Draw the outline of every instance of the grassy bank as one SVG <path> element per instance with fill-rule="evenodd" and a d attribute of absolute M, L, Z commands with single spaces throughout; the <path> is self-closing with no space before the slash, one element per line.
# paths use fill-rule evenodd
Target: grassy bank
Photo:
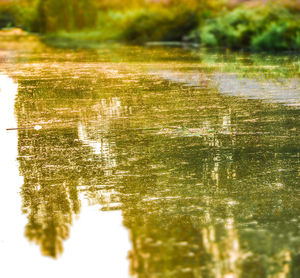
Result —
<path fill-rule="evenodd" d="M 92 47 L 102 42 L 115 41 L 136 44 L 143 44 L 150 41 L 177 41 L 198 43 L 203 46 L 210 48 L 237 50 L 278 52 L 279 51 L 300 51 L 300 8 L 295 1 L 254 1 L 244 4 L 235 3 L 226 1 L 172 1 L 167 5 L 162 3 L 153 5 L 133 5 L 126 7 L 121 7 L 109 5 L 96 5 L 97 3 L 90 0 L 80 0 L 81 8 L 77 10 L 70 3 L 65 6 L 55 6 L 53 1 L 36 2 L 36 4 L 26 8 L 12 5 L 0 8 L 0 22 L 3 26 L 6 20 L 8 26 L 20 26 L 29 31 L 41 32 L 45 40 L 53 45 L 64 47 Z M 59 7 L 65 13 L 55 13 Z"/>

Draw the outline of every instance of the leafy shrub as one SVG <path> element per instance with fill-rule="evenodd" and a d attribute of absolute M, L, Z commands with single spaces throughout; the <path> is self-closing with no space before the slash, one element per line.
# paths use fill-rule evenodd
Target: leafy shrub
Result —
<path fill-rule="evenodd" d="M 252 41 L 252 48 L 255 50 L 283 50 L 288 48 L 288 46 L 287 42 L 285 38 L 286 26 L 284 25 L 270 24 L 272 25 L 266 30 L 262 33 L 254 37 Z"/>
<path fill-rule="evenodd" d="M 264 21 L 261 22 L 261 32 L 257 32 L 253 37 L 251 43 L 251 48 L 254 50 L 292 50 L 299 49 L 300 51 L 300 46 L 297 42 L 297 36 L 300 32 L 300 21 L 299 14 L 294 14 L 284 8 L 279 10 L 273 9 L 265 16 Z"/>
<path fill-rule="evenodd" d="M 202 43 L 208 46 L 221 46 L 234 49 L 248 46 L 250 41 L 251 36 L 254 34 L 256 26 L 255 27 L 253 21 L 254 17 L 254 13 L 250 10 L 246 11 L 237 9 L 228 14 L 223 17 L 219 17 L 215 19 L 208 20 L 201 31 L 200 35 Z"/>
<path fill-rule="evenodd" d="M 208 19 L 200 29 L 200 39 L 203 44 L 210 47 L 223 47 L 233 49 L 239 49 L 241 48 L 259 51 L 264 50 L 272 51 L 283 50 L 300 49 L 299 44 L 300 22 L 299 15 L 292 13 L 286 9 L 280 8 L 265 7 L 252 9 L 238 8 L 228 13 L 224 16 L 209 20 Z"/>

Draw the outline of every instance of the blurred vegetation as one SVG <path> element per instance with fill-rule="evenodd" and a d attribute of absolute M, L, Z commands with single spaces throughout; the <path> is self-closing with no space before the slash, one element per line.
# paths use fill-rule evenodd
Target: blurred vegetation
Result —
<path fill-rule="evenodd" d="M 87 41 L 97 43 L 104 41 L 120 41 L 139 44 L 151 41 L 180 41 L 198 43 L 206 47 L 230 49 L 236 50 L 241 49 L 256 51 L 291 51 L 300 50 L 300 0 L 268 1 L 198 0 L 129 0 L 125 1 L 117 0 L 25 0 L 0 1 L 0 28 L 4 28 L 17 26 L 28 31 L 44 34 L 46 38 L 65 44 L 73 41 L 82 42 Z"/>
<path fill-rule="evenodd" d="M 72 31 L 95 26 L 97 16 L 97 12 L 95 4 L 92 0 L 66 0 L 62 1 L 52 0 L 40 0 L 37 5 L 37 30 L 44 33 L 47 32 L 54 32 L 60 30 Z"/>
<path fill-rule="evenodd" d="M 262 8 L 258 7 L 247 9 L 244 7 L 237 8 L 227 13 L 223 16 L 219 16 L 213 19 L 208 19 L 199 29 L 199 35 L 203 44 L 210 46 L 219 46 L 234 49 L 244 48 L 254 50 L 289 50 L 300 49 L 300 20 L 299 13 L 288 9 L 285 7 L 267 5 Z"/>
<path fill-rule="evenodd" d="M 133 14 L 127 19 L 126 24 L 126 28 L 121 36 L 127 41 L 137 42 L 154 41 L 180 41 L 187 34 L 198 26 L 198 18 L 197 13 L 187 8 L 182 9 L 176 9 L 171 12 L 166 9 L 165 10 L 151 11 L 143 10 L 139 12 Z"/>

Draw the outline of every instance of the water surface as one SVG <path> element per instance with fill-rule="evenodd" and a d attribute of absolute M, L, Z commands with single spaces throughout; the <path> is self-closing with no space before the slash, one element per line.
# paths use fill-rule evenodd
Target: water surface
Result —
<path fill-rule="evenodd" d="M 300 277 L 299 134 L 299 112 L 300 98 L 299 87 L 300 57 L 296 55 L 222 54 L 193 49 L 107 45 L 91 50 L 62 50 L 48 47 L 32 37 L 0 37 L 0 87 L 1 105 L 6 101 L 1 113 L 1 165 L 5 174 L 1 177 L 1 205 L 3 229 L 0 233 L 0 258 L 7 263 L 0 273 L 23 274 L 27 277 L 49 277 L 75 274 L 102 277 Z"/>

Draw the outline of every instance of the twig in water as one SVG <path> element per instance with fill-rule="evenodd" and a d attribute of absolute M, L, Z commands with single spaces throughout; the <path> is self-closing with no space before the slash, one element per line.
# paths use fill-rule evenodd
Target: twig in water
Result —
<path fill-rule="evenodd" d="M 37 125 L 33 127 L 24 127 L 12 128 L 8 128 L 6 129 L 7 131 L 12 130 L 18 130 L 31 129 L 40 130 L 42 127 L 39 125 Z"/>

